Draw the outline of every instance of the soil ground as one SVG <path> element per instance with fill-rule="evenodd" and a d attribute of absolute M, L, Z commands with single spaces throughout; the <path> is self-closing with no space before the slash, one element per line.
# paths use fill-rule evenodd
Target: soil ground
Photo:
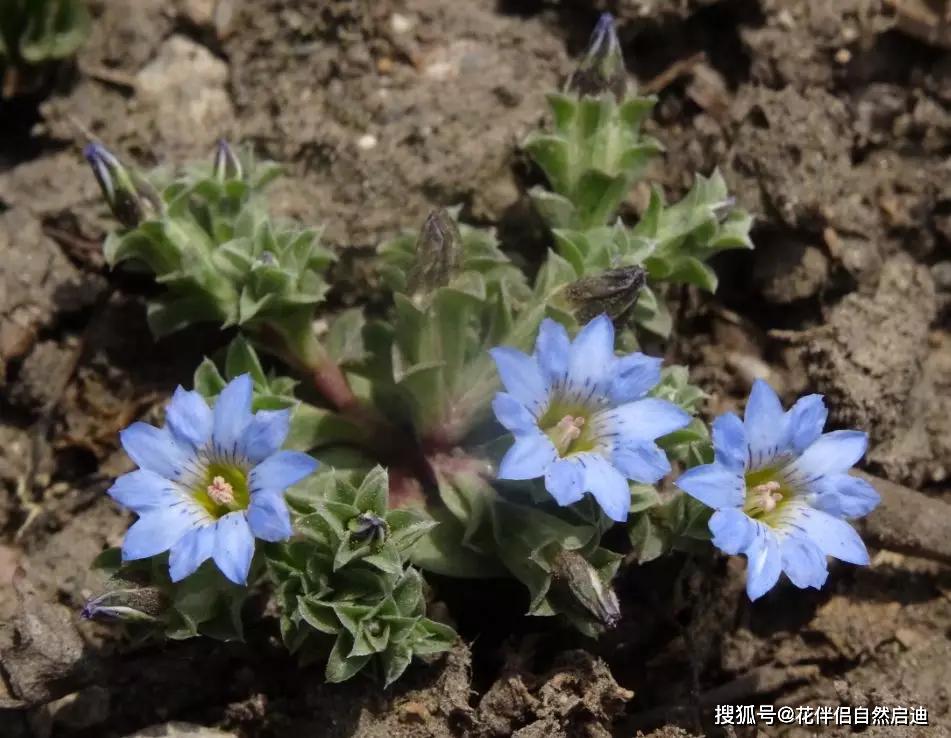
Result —
<path fill-rule="evenodd" d="M 951 195 L 951 41 L 942 0 L 246 0 L 90 0 L 94 32 L 74 65 L 59 69 L 42 92 L 1 103 L 0 130 L 0 733 L 6 738 L 164 736 L 606 736 L 757 735 L 756 728 L 714 726 L 715 704 L 926 706 L 929 728 L 861 728 L 866 735 L 951 735 Z M 76 615 L 95 584 L 87 564 L 104 546 L 118 543 L 129 520 L 103 494 L 110 478 L 129 469 L 116 444 L 117 431 L 137 417 L 149 417 L 222 339 L 196 330 L 153 344 L 144 322 L 145 283 L 116 279 L 104 266 L 98 245 L 109 224 L 80 152 L 88 134 L 142 165 L 208 156 L 218 136 L 249 141 L 288 170 L 272 194 L 275 211 L 325 226 L 324 238 L 344 255 L 330 301 L 339 307 L 373 290 L 367 257 L 374 245 L 404 227 L 416 227 L 432 206 L 462 204 L 464 220 L 497 227 L 506 243 L 531 260 L 549 245 L 524 193 L 538 178 L 517 143 L 545 118 L 544 94 L 563 79 L 603 9 L 616 12 L 632 78 L 661 99 L 649 127 L 668 147 L 650 174 L 677 197 L 697 172 L 720 167 L 741 204 L 756 214 L 755 251 L 720 259 L 721 290 L 713 297 L 688 291 L 678 294 L 676 338 L 661 348 L 670 359 L 686 362 L 709 395 L 708 414 L 738 406 L 754 377 L 766 377 L 788 400 L 807 390 L 827 394 L 834 426 L 867 428 L 873 440 L 866 464 L 886 499 L 864 529 L 874 556 L 869 568 L 836 567 L 822 593 L 803 593 L 786 584 L 752 606 L 742 592 L 743 564 L 736 561 L 671 559 L 625 570 L 618 581 L 624 619 L 597 644 L 521 615 L 521 594 L 496 583 L 434 586 L 459 620 L 466 643 L 428 665 L 418 664 L 388 693 L 365 681 L 326 687 L 318 667 L 300 672 L 279 646 L 273 620 L 253 623 L 246 644 L 180 643 L 135 646 Z M 766 735 L 847 735 L 850 727 L 759 726 Z M 498 613 L 491 622 L 466 620 L 474 608 Z M 633 214 L 644 192 L 635 192 L 626 207 Z"/>

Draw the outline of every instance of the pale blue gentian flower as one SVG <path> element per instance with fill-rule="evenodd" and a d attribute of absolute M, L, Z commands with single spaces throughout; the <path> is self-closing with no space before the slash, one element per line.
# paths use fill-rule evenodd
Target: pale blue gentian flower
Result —
<path fill-rule="evenodd" d="M 122 547 L 123 560 L 141 560 L 169 550 L 170 577 L 175 582 L 188 576 L 210 557 L 229 581 L 245 585 L 257 539 L 274 542 L 289 538 L 292 532 L 284 490 L 315 471 L 319 463 L 307 454 L 279 449 L 289 431 L 290 409 L 252 413 L 252 380 L 246 373 L 226 384 L 212 410 L 198 392 L 177 388 L 167 409 L 164 429 L 138 421 L 120 433 L 121 445 L 140 469 L 119 477 L 107 493 L 118 502 L 140 516 L 127 532 Z"/>
<path fill-rule="evenodd" d="M 506 392 L 497 393 L 492 406 L 499 422 L 515 435 L 515 442 L 501 461 L 498 474 L 499 479 L 522 480 L 544 477 L 546 489 L 560 505 L 571 505 L 590 492 L 610 519 L 625 521 L 632 501 L 628 480 L 653 484 L 670 471 L 669 460 L 654 440 L 688 425 L 691 416 L 668 401 L 644 396 L 659 380 L 662 360 L 637 353 L 615 357 L 613 323 L 603 314 L 585 325 L 572 342 L 562 324 L 546 319 L 540 327 L 533 356 L 505 346 L 491 350 Z"/>
<path fill-rule="evenodd" d="M 728 554 L 743 554 L 748 558 L 747 593 L 753 601 L 773 587 L 783 571 L 798 588 L 821 588 L 827 577 L 827 555 L 858 565 L 869 564 L 867 549 L 857 533 L 845 519 L 866 515 L 879 503 L 879 496 L 869 483 L 846 473 L 866 452 L 867 438 L 864 432 L 845 430 L 822 433 L 828 415 L 821 395 L 803 396 L 785 413 L 776 393 L 760 379 L 753 386 L 743 420 L 731 413 L 721 415 L 712 423 L 715 463 L 692 467 L 676 481 L 678 487 L 715 510 L 709 522 L 714 544 Z"/>

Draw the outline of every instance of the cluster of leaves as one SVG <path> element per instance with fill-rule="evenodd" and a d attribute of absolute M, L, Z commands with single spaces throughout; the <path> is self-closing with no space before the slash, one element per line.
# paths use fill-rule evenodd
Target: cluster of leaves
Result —
<path fill-rule="evenodd" d="M 500 344 L 527 346 L 544 314 L 544 306 L 534 302 L 524 274 L 500 248 L 493 232 L 457 224 L 454 214 L 439 210 L 429 217 L 418 238 L 408 233 L 380 246 L 381 277 L 393 292 L 394 305 L 390 319 L 380 328 L 386 342 L 374 348 L 374 361 L 366 363 L 360 370 L 382 395 L 394 398 L 394 412 L 407 420 L 421 440 L 437 439 L 443 446 L 458 443 L 488 414 L 489 403 L 498 383 L 489 349 Z"/>
<path fill-rule="evenodd" d="M 229 151 L 227 163 L 193 167 L 173 177 L 160 170 L 147 175 L 132 175 L 140 213 L 125 230 L 109 234 L 103 250 L 110 265 L 132 260 L 145 265 L 165 290 L 149 304 L 149 325 L 158 337 L 198 322 L 210 321 L 255 331 L 266 325 L 285 327 L 291 315 L 307 321 L 327 290 L 322 274 L 334 258 L 332 252 L 318 244 L 318 232 L 291 224 L 275 224 L 268 216 L 261 190 L 281 172 L 272 162 L 256 162 L 248 151 L 239 156 Z"/>
<path fill-rule="evenodd" d="M 657 288 L 663 283 L 691 284 L 713 292 L 716 288 L 716 275 L 706 262 L 715 254 L 726 249 L 753 248 L 749 236 L 752 218 L 728 197 L 724 181 L 717 171 L 708 178 L 698 176 L 692 189 L 680 202 L 667 206 L 660 188 L 654 186 L 649 203 L 638 224 L 630 228 L 617 218 L 617 210 L 654 155 L 662 150 L 660 143 L 640 131 L 656 100 L 603 88 L 592 94 L 581 93 L 570 88 L 549 96 L 554 128 L 550 131 L 531 134 L 523 146 L 546 175 L 551 189 L 536 187 L 530 193 L 537 208 L 552 229 L 558 254 L 568 265 L 558 264 L 562 282 L 596 271 L 628 266 L 644 267 L 649 278 L 631 318 L 638 325 L 665 338 L 671 331 L 671 319 Z M 623 60 L 619 57 L 614 63 L 623 71 Z"/>
<path fill-rule="evenodd" d="M 422 576 L 405 561 L 408 551 L 435 523 L 414 510 L 388 510 L 388 475 L 377 466 L 356 486 L 342 474 L 320 473 L 293 501 L 300 539 L 274 546 L 268 553 L 268 565 L 278 585 L 277 595 L 281 608 L 281 631 L 288 648 L 306 662 L 327 656 L 326 677 L 331 682 L 345 681 L 372 663 L 387 685 L 399 677 L 414 657 L 448 651 L 457 636 L 450 627 L 425 617 L 425 598 Z"/>
<path fill-rule="evenodd" d="M 90 17 L 82 0 L 0 0 L 0 70 L 5 66 L 38 65 L 45 62 L 66 58 L 74 54 L 86 39 L 90 25 Z"/>

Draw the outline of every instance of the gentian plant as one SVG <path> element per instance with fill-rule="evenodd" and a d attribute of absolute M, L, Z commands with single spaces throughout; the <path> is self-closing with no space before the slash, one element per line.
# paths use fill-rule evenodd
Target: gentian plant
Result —
<path fill-rule="evenodd" d="M 635 350 L 646 331 L 665 336 L 674 328 L 664 301 L 665 285 L 683 283 L 713 291 L 717 282 L 708 257 L 726 248 L 750 248 L 750 216 L 735 206 L 718 174 L 700 178 L 683 200 L 668 206 L 657 188 L 634 226 L 626 222 L 625 198 L 661 144 L 641 133 L 654 101 L 630 92 L 613 21 L 603 16 L 584 58 L 563 91 L 550 95 L 554 131 L 536 133 L 524 144 L 551 184 L 529 193 L 552 230 L 553 248 L 537 268 L 514 260 L 493 231 L 460 224 L 458 209 L 433 211 L 418 233 L 403 233 L 381 245 L 376 256 L 380 282 L 392 297 L 386 310 L 327 312 L 323 301 L 333 254 L 317 244 L 317 231 L 271 220 L 263 190 L 278 170 L 222 142 L 210 163 L 174 171 L 137 172 L 97 143 L 85 153 L 120 228 L 105 240 L 107 260 L 151 272 L 162 289 L 149 302 L 149 319 L 156 336 L 202 321 L 235 333 L 223 355 L 200 364 L 191 390 L 175 390 L 162 429 L 137 422 L 121 433 L 122 444 L 139 469 L 117 479 L 109 494 L 138 515 L 119 550 L 104 553 L 98 563 L 110 576 L 107 590 L 87 603 L 86 615 L 109 617 L 171 637 L 240 637 L 250 592 L 273 597 L 285 644 L 304 661 L 324 660 L 327 679 L 340 682 L 364 670 L 390 684 L 412 661 L 450 648 L 456 634 L 429 611 L 428 573 L 473 580 L 509 576 L 524 584 L 529 614 L 557 617 L 593 637 L 623 616 L 611 582 L 622 563 L 646 562 L 677 549 L 695 551 L 706 543 L 749 557 L 749 595 L 753 600 L 775 585 L 782 570 L 799 587 L 823 585 L 828 554 L 852 563 L 866 563 L 865 548 L 845 519 L 866 514 L 878 500 L 871 487 L 845 473 L 865 452 L 865 435 L 850 430 L 821 434 L 827 412 L 818 396 L 803 397 L 787 413 L 766 384 L 755 384 L 743 421 L 729 414 L 714 421 L 712 437 L 701 414 L 705 395 L 682 368 Z M 605 536 L 620 525 L 627 536 Z"/>

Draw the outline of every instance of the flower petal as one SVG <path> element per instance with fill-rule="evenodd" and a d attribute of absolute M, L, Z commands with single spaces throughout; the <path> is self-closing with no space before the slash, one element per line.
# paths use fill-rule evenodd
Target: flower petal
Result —
<path fill-rule="evenodd" d="M 223 515 L 215 525 L 215 538 L 212 556 L 216 564 L 226 578 L 238 585 L 245 585 L 254 551 L 254 539 L 243 510 Z"/>
<path fill-rule="evenodd" d="M 252 469 L 249 478 L 251 492 L 264 491 L 280 492 L 305 478 L 317 469 L 319 464 L 314 458 L 305 453 L 294 451 L 282 450 L 270 456 Z"/>
<path fill-rule="evenodd" d="M 764 380 L 755 380 L 744 414 L 744 425 L 749 448 L 750 460 L 749 469 L 759 469 L 786 449 L 788 438 L 788 419 L 774 390 Z"/>
<path fill-rule="evenodd" d="M 783 570 L 796 587 L 803 588 L 812 587 L 819 590 L 826 581 L 828 574 L 827 561 L 824 553 L 814 542 L 802 535 L 788 535 L 783 538 L 780 544 Z"/>
<path fill-rule="evenodd" d="M 648 356 L 641 353 L 632 353 L 616 360 L 609 393 L 610 400 L 616 404 L 622 404 L 641 398 L 660 381 L 662 359 Z"/>
<path fill-rule="evenodd" d="M 801 453 L 820 437 L 828 416 L 828 411 L 825 405 L 823 395 L 813 394 L 798 399 L 787 414 L 788 421 L 789 441 L 795 453 Z"/>
<path fill-rule="evenodd" d="M 267 492 L 259 492 L 252 495 L 247 516 L 251 531 L 256 538 L 271 542 L 287 540 L 293 534 L 289 511 L 282 494 Z"/>
<path fill-rule="evenodd" d="M 213 421 L 212 411 L 202 396 L 197 391 L 187 391 L 178 385 L 166 410 L 166 424 L 174 437 L 184 444 L 189 444 L 195 448 L 199 448 L 205 445 L 211 437 Z"/>
<path fill-rule="evenodd" d="M 619 441 L 652 441 L 688 425 L 690 421 L 690 415 L 672 403 L 658 398 L 645 398 L 597 413 L 593 419 L 597 433 L 616 433 L 620 435 Z"/>
<path fill-rule="evenodd" d="M 559 459 L 549 466 L 545 474 L 545 488 L 561 506 L 566 506 L 582 500 L 585 490 L 585 477 L 583 467 L 573 459 Z"/>
<path fill-rule="evenodd" d="M 617 469 L 629 479 L 642 483 L 653 484 L 671 471 L 670 463 L 665 453 L 652 440 L 619 444 L 612 453 L 610 461 Z"/>
<path fill-rule="evenodd" d="M 242 374 L 227 384 L 219 395 L 215 403 L 213 414 L 213 431 L 212 436 L 215 447 L 221 455 L 236 457 L 241 436 L 251 420 L 251 407 L 253 386 L 250 374 Z"/>
<path fill-rule="evenodd" d="M 496 394 L 492 404 L 494 413 L 498 421 L 508 430 L 514 433 L 526 433 L 537 427 L 537 420 L 527 408 L 510 394 L 500 392 Z"/>
<path fill-rule="evenodd" d="M 116 502 L 134 512 L 141 515 L 151 510 L 170 506 L 181 498 L 182 493 L 172 482 L 156 473 L 145 469 L 141 469 L 119 476 L 107 492 Z"/>
<path fill-rule="evenodd" d="M 805 532 L 819 547 L 824 553 L 849 563 L 866 566 L 869 562 L 867 549 L 858 534 L 850 524 L 825 512 L 804 505 L 791 521 Z"/>
<path fill-rule="evenodd" d="M 816 494 L 812 505 L 834 516 L 851 518 L 864 516 L 873 510 L 880 502 L 879 494 L 870 483 L 863 479 L 846 474 L 833 474 L 822 477 L 815 485 Z"/>
<path fill-rule="evenodd" d="M 241 435 L 238 447 L 239 454 L 253 463 L 259 463 L 276 452 L 282 445 L 289 431 L 291 412 L 290 408 L 273 411 L 260 411 L 255 414 Z"/>
<path fill-rule="evenodd" d="M 565 379 L 567 373 L 570 347 L 570 340 L 567 332 L 563 325 L 553 320 L 545 318 L 541 323 L 536 340 L 534 355 L 544 377 L 549 384 L 554 384 Z"/>
<path fill-rule="evenodd" d="M 216 538 L 214 524 L 209 524 L 192 529 L 181 538 L 170 550 L 169 563 L 169 574 L 172 581 L 177 582 L 191 575 L 212 555 Z"/>
<path fill-rule="evenodd" d="M 143 422 L 136 422 L 120 432 L 120 441 L 127 454 L 141 469 L 146 469 L 170 480 L 177 480 L 190 460 L 191 454 L 189 450 L 177 442 L 167 428 L 160 429 Z"/>
<path fill-rule="evenodd" d="M 568 364 L 568 384 L 574 392 L 581 393 L 585 388 L 592 389 L 597 393 L 606 394 L 615 361 L 614 348 L 614 327 L 607 315 L 602 314 L 587 323 L 577 334 L 571 346 Z"/>
<path fill-rule="evenodd" d="M 591 492 L 606 515 L 611 519 L 617 522 L 623 522 L 627 519 L 631 503 L 630 486 L 622 474 L 604 458 L 595 454 L 578 454 L 578 463 L 584 467 L 586 491 Z"/>
<path fill-rule="evenodd" d="M 538 363 L 534 358 L 510 347 L 496 347 L 489 352 L 496 364 L 501 381 L 508 393 L 536 414 L 543 410 L 548 401 L 548 388 Z"/>
<path fill-rule="evenodd" d="M 716 418 L 712 425 L 712 437 L 716 462 L 734 471 L 744 471 L 748 459 L 748 448 L 746 434 L 743 423 L 738 416 L 732 413 L 726 413 Z"/>
<path fill-rule="evenodd" d="M 140 517 L 127 531 L 122 547 L 122 560 L 127 561 L 148 558 L 168 550 L 175 544 L 190 530 L 204 523 L 208 518 L 207 514 L 199 505 L 191 503 L 183 499 L 172 506 L 149 511 Z"/>
<path fill-rule="evenodd" d="M 498 474 L 498 479 L 517 480 L 523 480 L 537 478 L 545 473 L 549 465 L 553 463 L 557 457 L 556 449 L 548 437 L 539 432 L 516 436 L 514 445 L 507 451 L 500 464 Z"/>
<path fill-rule="evenodd" d="M 712 542 L 716 547 L 728 554 L 735 555 L 745 551 L 751 544 L 756 534 L 756 523 L 740 510 L 732 507 L 714 512 L 709 521 L 708 526 L 713 535 Z"/>
<path fill-rule="evenodd" d="M 809 484 L 826 475 L 846 472 L 861 459 L 867 449 L 867 436 L 864 432 L 842 430 L 823 434 L 802 453 L 789 467 L 795 481 L 801 484 Z"/>
<path fill-rule="evenodd" d="M 732 470 L 718 463 L 695 466 L 686 471 L 675 481 L 675 485 L 706 505 L 717 510 L 742 507 L 745 497 L 745 480 L 742 473 Z"/>
<path fill-rule="evenodd" d="M 782 570 L 782 557 L 777 537 L 764 526 L 760 524 L 757 528 L 757 534 L 746 553 L 748 558 L 747 581 L 746 589 L 749 599 L 753 602 L 771 589 L 776 583 Z"/>

